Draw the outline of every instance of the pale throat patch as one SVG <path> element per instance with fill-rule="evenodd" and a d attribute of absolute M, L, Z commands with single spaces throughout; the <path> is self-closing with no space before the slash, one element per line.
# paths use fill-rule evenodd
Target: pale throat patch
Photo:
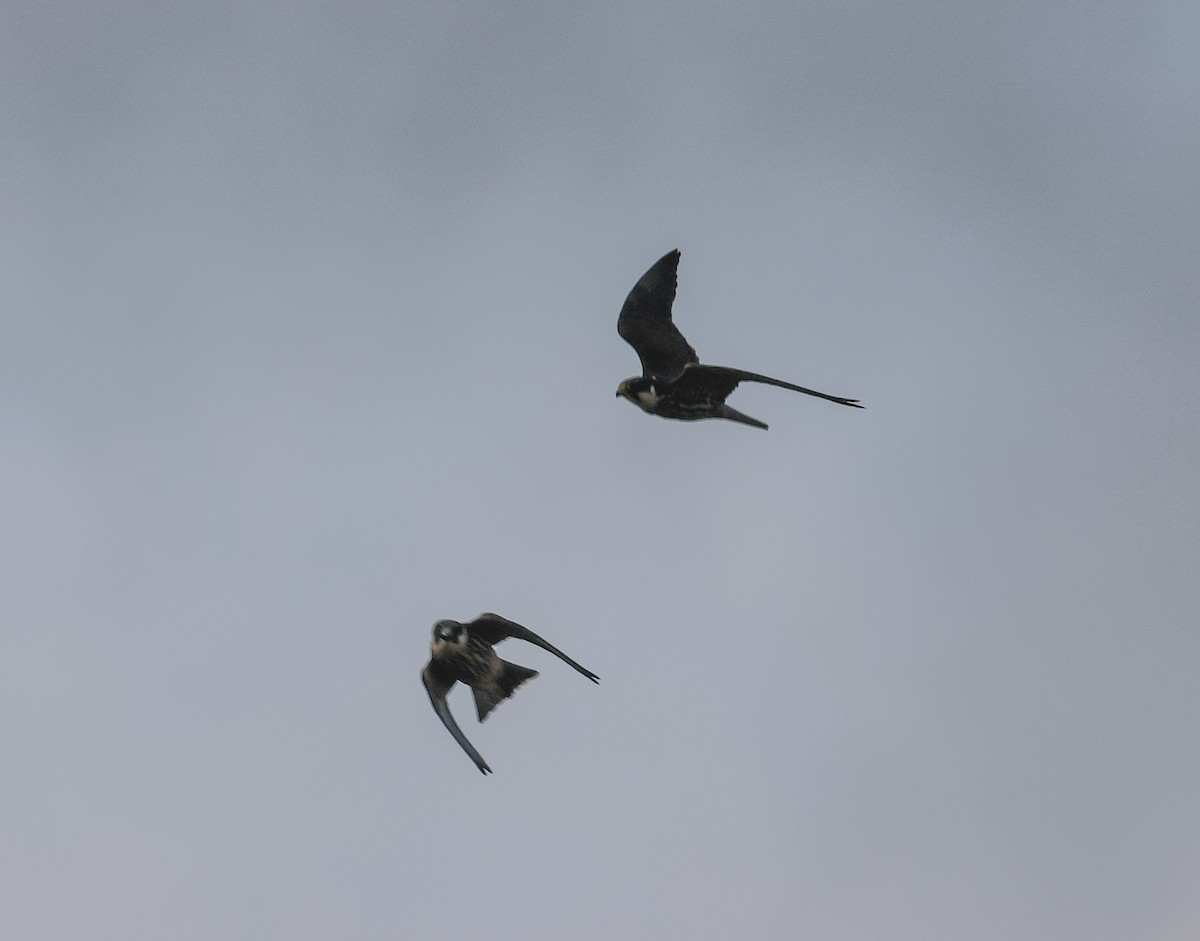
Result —
<path fill-rule="evenodd" d="M 639 403 L 644 407 L 652 407 L 658 402 L 658 397 L 655 389 L 652 384 L 647 390 L 638 391 L 637 396 Z"/>

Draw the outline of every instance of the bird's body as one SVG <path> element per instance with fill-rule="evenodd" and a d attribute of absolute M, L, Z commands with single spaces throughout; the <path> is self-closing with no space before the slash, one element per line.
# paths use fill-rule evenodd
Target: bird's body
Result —
<path fill-rule="evenodd" d="M 740 369 L 700 364 L 697 354 L 672 321 L 672 307 L 676 292 L 679 251 L 674 250 L 663 257 L 645 273 L 630 292 L 618 317 L 618 333 L 638 352 L 644 375 L 625 380 L 618 386 L 617 395 L 628 399 L 644 411 L 661 417 L 689 421 L 713 418 L 727 419 L 765 429 L 767 425 L 728 406 L 724 401 L 742 381 L 749 381 L 778 386 L 852 407 L 861 408 L 856 400 L 831 395 Z"/>
<path fill-rule="evenodd" d="M 448 625 L 438 622 L 443 631 L 435 630 L 431 646 L 431 656 L 448 667 L 456 680 L 472 687 L 487 686 L 492 684 L 502 671 L 502 662 L 492 646 L 466 631 L 458 632 Z"/>
<path fill-rule="evenodd" d="M 479 721 L 483 722 L 498 704 L 511 696 L 520 685 L 538 675 L 537 671 L 503 660 L 496 654 L 493 645 L 508 637 L 523 639 L 552 653 L 594 682 L 599 682 L 597 677 L 527 628 L 494 614 L 483 614 L 474 621 L 465 624 L 450 619 L 438 621 L 434 626 L 430 660 L 421 675 L 435 711 L 451 734 L 484 774 L 490 773 L 491 769 L 462 733 L 448 708 L 446 696 L 457 681 L 472 688 Z"/>

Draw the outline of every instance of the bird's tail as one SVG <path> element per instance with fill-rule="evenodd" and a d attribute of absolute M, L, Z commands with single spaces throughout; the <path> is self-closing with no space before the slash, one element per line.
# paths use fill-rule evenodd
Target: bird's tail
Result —
<path fill-rule="evenodd" d="M 498 704 L 511 696 L 520 685 L 538 675 L 538 671 L 505 661 L 501 660 L 502 670 L 500 676 L 490 685 L 484 689 L 473 688 L 479 722 L 484 721 L 488 715 Z"/>
<path fill-rule="evenodd" d="M 753 418 L 738 411 L 726 404 L 721 404 L 722 411 L 720 417 L 731 420 L 743 423 L 766 430 L 768 428 L 767 424 L 759 420 Z"/>

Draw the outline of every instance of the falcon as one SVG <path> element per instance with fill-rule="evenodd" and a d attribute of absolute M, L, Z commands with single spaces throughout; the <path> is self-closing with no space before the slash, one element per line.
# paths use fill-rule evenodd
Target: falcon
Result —
<path fill-rule="evenodd" d="M 547 650 L 597 684 L 598 677 L 529 629 L 495 614 L 485 612 L 473 621 L 465 623 L 447 619 L 437 621 L 432 630 L 431 659 L 422 672 L 422 679 L 436 713 L 450 733 L 484 775 L 491 773 L 490 767 L 461 731 L 449 709 L 446 696 L 457 681 L 472 687 L 479 722 L 483 722 L 498 704 L 511 696 L 520 685 L 538 675 L 537 671 L 500 659 L 493 646 L 506 638 L 521 639 Z"/>
<path fill-rule="evenodd" d="M 727 419 L 766 430 L 768 425 L 730 407 L 724 401 L 742 381 L 750 381 L 772 385 L 814 396 L 850 407 L 863 408 L 856 400 L 831 395 L 740 369 L 700 364 L 697 354 L 672 321 L 672 307 L 676 292 L 680 251 L 674 250 L 664 256 L 645 273 L 629 293 L 618 318 L 618 333 L 637 351 L 642 367 L 642 375 L 624 380 L 618 387 L 615 395 L 628 399 L 644 411 L 661 417 L 689 421 L 714 418 Z"/>

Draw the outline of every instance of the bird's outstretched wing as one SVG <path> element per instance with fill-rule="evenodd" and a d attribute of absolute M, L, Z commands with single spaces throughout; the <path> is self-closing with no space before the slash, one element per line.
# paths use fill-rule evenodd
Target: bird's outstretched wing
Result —
<path fill-rule="evenodd" d="M 585 668 L 535 633 L 519 624 L 492 613 L 485 613 L 467 625 L 469 631 L 474 635 L 493 645 L 507 638 L 521 639 L 544 649 L 558 657 L 583 675 L 595 682 L 599 683 L 599 677 Z"/>
<path fill-rule="evenodd" d="M 480 754 L 465 737 L 449 709 L 446 696 L 456 681 L 441 664 L 432 659 L 422 672 L 422 680 L 427 691 L 434 710 L 452 736 L 474 762 L 483 774 L 491 773 L 491 769 Z"/>
<path fill-rule="evenodd" d="M 695 394 L 722 400 L 732 392 L 741 381 L 751 381 L 772 385 L 818 397 L 850 407 L 863 408 L 856 400 L 827 394 L 779 380 L 735 368 L 699 364 L 688 366 L 674 384 L 676 395 Z"/>
<path fill-rule="evenodd" d="M 676 294 L 679 251 L 673 250 L 665 255 L 642 276 L 627 296 L 618 319 L 618 333 L 638 352 L 644 376 L 668 380 L 674 379 L 689 364 L 698 362 L 697 354 L 672 322 L 672 305 Z"/>

